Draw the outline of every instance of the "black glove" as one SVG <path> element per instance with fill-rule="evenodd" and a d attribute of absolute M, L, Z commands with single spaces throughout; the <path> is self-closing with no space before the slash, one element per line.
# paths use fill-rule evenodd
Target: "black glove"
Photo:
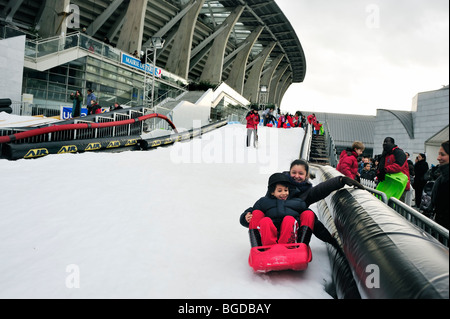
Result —
<path fill-rule="evenodd" d="M 364 190 L 365 189 L 364 186 L 355 180 L 350 178 L 346 176 L 342 176 L 341 178 L 341 182 L 346 185 L 350 186 Z"/>
<path fill-rule="evenodd" d="M 381 168 L 383 169 L 380 169 L 377 175 L 378 182 L 381 182 L 385 180 L 386 171 L 385 168 Z"/>

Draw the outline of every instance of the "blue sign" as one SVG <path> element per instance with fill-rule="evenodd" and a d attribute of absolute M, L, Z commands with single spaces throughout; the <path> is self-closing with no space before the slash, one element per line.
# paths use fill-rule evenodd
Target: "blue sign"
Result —
<path fill-rule="evenodd" d="M 72 118 L 72 107 L 64 106 L 63 105 L 61 112 L 60 119 L 65 120 Z M 80 117 L 88 116 L 87 115 L 88 111 L 87 108 L 81 108 L 81 112 Z"/>
<path fill-rule="evenodd" d="M 122 52 L 121 55 L 121 63 L 133 68 L 141 70 L 141 71 L 149 73 L 153 75 L 153 65 L 146 63 L 148 64 L 142 64 L 139 59 L 136 58 L 130 55 L 126 54 Z M 162 70 L 159 68 L 155 68 L 155 77 L 161 78 Z"/>

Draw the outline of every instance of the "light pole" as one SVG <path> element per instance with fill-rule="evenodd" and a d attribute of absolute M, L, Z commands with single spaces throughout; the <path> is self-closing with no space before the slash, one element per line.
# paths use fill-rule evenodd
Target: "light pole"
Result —
<path fill-rule="evenodd" d="M 266 106 L 267 102 L 267 85 L 262 85 L 260 86 L 259 103 L 258 102 L 259 109 L 263 109 Z"/>
<path fill-rule="evenodd" d="M 152 79 L 152 88 L 151 92 L 152 102 L 152 107 L 154 111 L 155 114 L 156 112 L 156 108 L 154 96 L 155 77 L 156 69 L 156 57 L 157 49 L 162 49 L 164 44 L 164 40 L 160 37 L 152 37 L 151 39 L 152 43 L 154 56 L 153 57 Z"/>

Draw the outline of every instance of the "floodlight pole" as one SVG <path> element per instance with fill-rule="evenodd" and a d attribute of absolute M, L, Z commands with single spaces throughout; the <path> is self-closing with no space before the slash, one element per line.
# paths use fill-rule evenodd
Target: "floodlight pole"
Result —
<path fill-rule="evenodd" d="M 156 112 L 156 108 L 154 96 L 155 79 L 156 67 L 157 49 L 159 49 L 163 48 L 164 42 L 161 37 L 152 37 L 151 40 L 152 40 L 153 52 L 154 54 L 153 59 L 152 78 L 152 86 L 151 95 L 152 99 L 151 100 L 152 108 L 155 114 Z"/>

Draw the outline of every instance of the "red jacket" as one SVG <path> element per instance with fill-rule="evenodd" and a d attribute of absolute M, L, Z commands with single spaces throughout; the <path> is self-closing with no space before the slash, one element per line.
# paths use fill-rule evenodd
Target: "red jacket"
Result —
<path fill-rule="evenodd" d="M 349 178 L 355 179 L 358 169 L 357 154 L 354 150 L 346 149 L 348 150 L 343 150 L 340 155 L 339 162 L 336 168 L 337 170 L 346 176 L 351 177 Z"/>
<path fill-rule="evenodd" d="M 247 114 L 246 118 L 247 122 L 246 128 L 255 129 L 256 129 L 258 124 L 259 124 L 260 119 L 259 114 L 256 113 L 256 114 L 252 111 L 251 111 Z"/>
<path fill-rule="evenodd" d="M 315 122 L 314 124 L 313 122 L 314 128 L 316 131 L 319 131 L 322 126 L 322 124 L 317 122 Z"/>
<path fill-rule="evenodd" d="M 396 145 L 392 150 L 380 158 L 380 164 L 378 168 L 377 175 L 379 181 L 385 180 L 384 179 L 383 173 L 388 173 L 388 174 L 401 172 L 405 174 L 408 178 L 408 182 L 405 189 L 406 191 L 410 190 L 410 181 L 409 166 L 404 151 L 397 147 Z M 385 170 L 383 172 L 379 170 Z"/>
<path fill-rule="evenodd" d="M 311 114 L 307 116 L 307 119 L 309 124 L 314 124 L 312 123 L 316 122 L 316 117 Z"/>

